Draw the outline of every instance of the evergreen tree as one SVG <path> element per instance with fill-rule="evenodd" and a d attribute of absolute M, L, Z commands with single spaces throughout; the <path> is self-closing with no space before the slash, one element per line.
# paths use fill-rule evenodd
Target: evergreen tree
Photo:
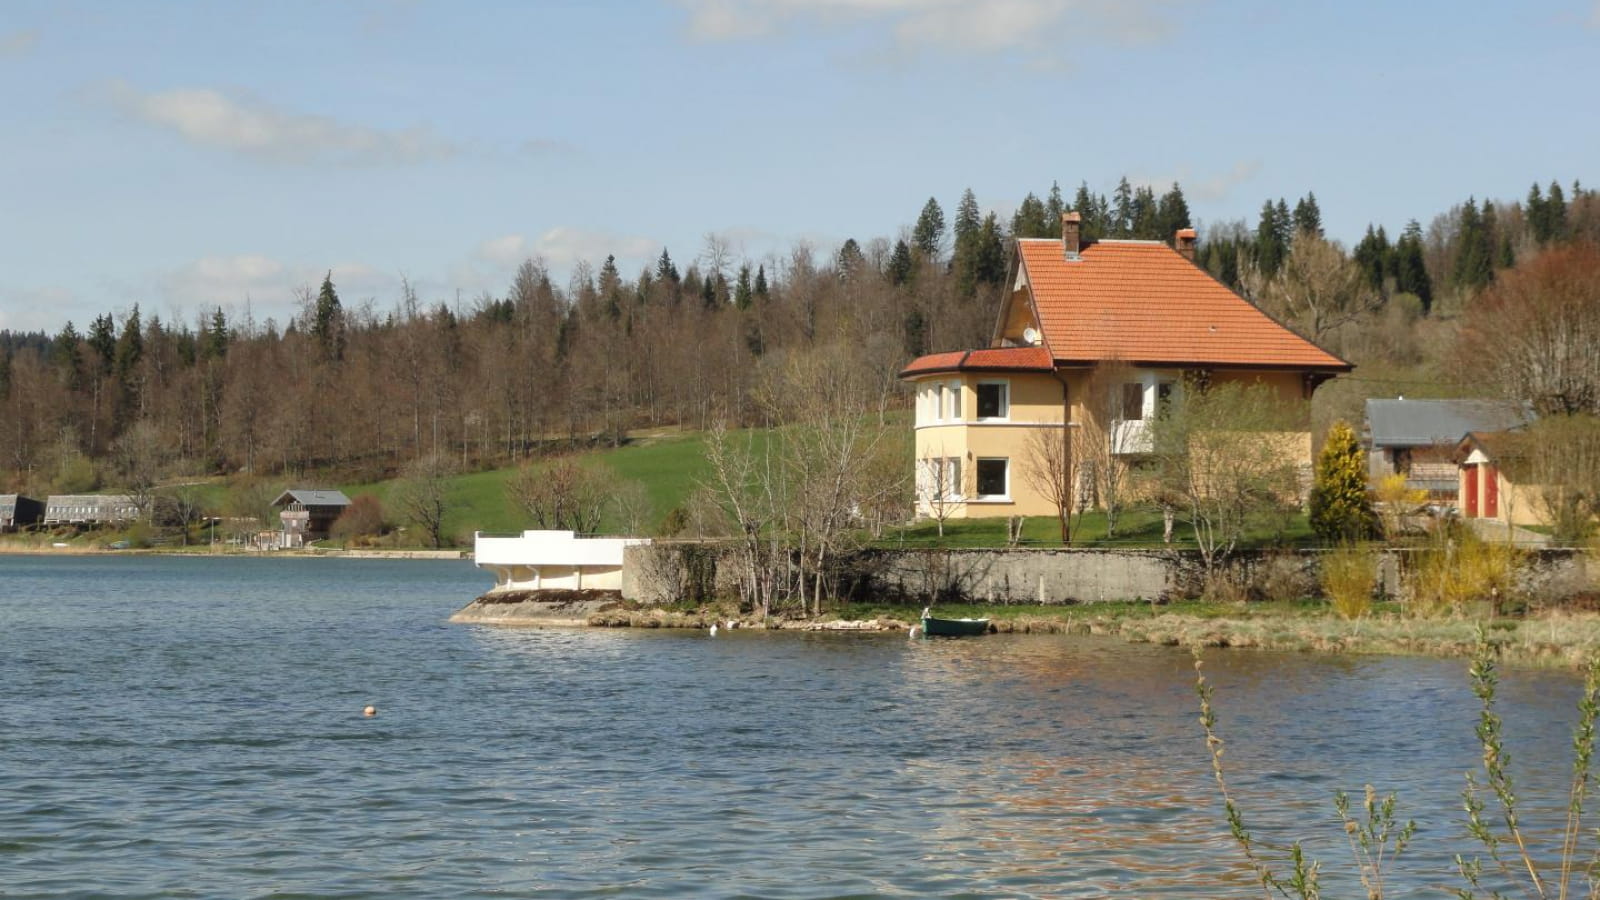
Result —
<path fill-rule="evenodd" d="M 1509 233 L 1503 233 L 1500 238 L 1496 254 L 1495 267 L 1501 269 L 1513 268 L 1516 263 L 1515 250 Z"/>
<path fill-rule="evenodd" d="M 81 339 L 70 319 L 54 340 L 51 347 L 51 360 L 61 371 L 63 380 L 68 390 L 75 391 L 82 387 L 84 374 L 82 354 L 80 347 Z"/>
<path fill-rule="evenodd" d="M 1132 203 L 1132 218 L 1128 236 L 1142 240 L 1158 240 L 1162 239 L 1158 204 L 1153 189 L 1148 186 L 1141 186 L 1135 190 Z M 1168 234 L 1165 239 L 1170 240 L 1172 236 Z"/>
<path fill-rule="evenodd" d="M 838 252 L 836 263 L 841 279 L 848 281 L 854 281 L 865 270 L 867 263 L 858 243 L 851 237 L 845 241 Z"/>
<path fill-rule="evenodd" d="M 710 310 L 715 309 L 718 305 L 717 293 L 714 281 L 712 277 L 708 276 L 703 279 L 700 292 L 701 299 L 703 308 Z"/>
<path fill-rule="evenodd" d="M 1368 284 L 1375 290 L 1381 290 L 1384 285 L 1384 279 L 1391 267 L 1390 259 L 1391 251 L 1388 240 L 1381 226 L 1375 230 L 1370 223 L 1362 239 L 1355 247 L 1352 254 L 1353 259 L 1361 269 Z"/>
<path fill-rule="evenodd" d="M 1292 215 L 1293 228 L 1294 234 L 1310 234 L 1321 238 L 1324 234 L 1320 214 L 1320 210 L 1313 192 L 1309 192 L 1306 196 L 1297 202 Z"/>
<path fill-rule="evenodd" d="M 1013 236 L 1019 238 L 1047 238 L 1059 235 L 1059 217 L 1053 227 L 1047 215 L 1045 204 L 1030 192 L 1019 206 L 1013 217 L 1011 228 Z"/>
<path fill-rule="evenodd" d="M 1398 291 L 1415 295 L 1421 302 L 1424 316 L 1431 312 L 1432 296 L 1431 279 L 1424 264 L 1422 230 L 1419 222 L 1413 219 L 1409 221 L 1395 247 L 1394 274 Z"/>
<path fill-rule="evenodd" d="M 331 361 L 342 360 L 345 348 L 345 331 L 341 304 L 331 277 L 331 269 L 326 275 L 318 294 L 312 326 L 312 334 L 320 349 L 324 360 Z"/>
<path fill-rule="evenodd" d="M 1549 242 L 1552 236 L 1552 228 L 1547 202 L 1542 195 L 1540 185 L 1535 181 L 1531 186 L 1524 208 L 1525 218 L 1535 241 L 1541 246 Z"/>
<path fill-rule="evenodd" d="M 1474 198 L 1470 198 L 1461 210 L 1456 239 L 1456 252 L 1451 281 L 1457 288 L 1473 290 L 1480 289 L 1491 281 L 1493 275 L 1491 238 Z M 1490 207 L 1486 200 L 1485 207 Z"/>
<path fill-rule="evenodd" d="M 769 292 L 768 284 L 764 269 L 764 263 L 758 266 L 753 290 L 755 298 L 759 301 L 763 301 L 767 299 Z"/>
<path fill-rule="evenodd" d="M 92 321 L 88 339 L 89 346 L 96 353 L 95 370 L 101 378 L 111 374 L 116 346 L 116 336 L 114 323 L 110 315 L 102 314 Z"/>
<path fill-rule="evenodd" d="M 12 377 L 13 351 L 8 347 L 0 348 L 0 401 L 8 400 L 10 396 Z"/>
<path fill-rule="evenodd" d="M 981 212 L 972 189 L 968 187 L 964 192 L 958 205 L 953 232 L 955 252 L 959 253 L 964 242 L 975 237 L 981 224 Z"/>
<path fill-rule="evenodd" d="M 946 227 L 945 219 L 942 209 L 935 198 L 930 197 L 918 218 L 913 230 L 913 244 L 925 259 L 933 260 L 940 259 Z"/>
<path fill-rule="evenodd" d="M 903 322 L 903 347 L 907 355 L 914 358 L 924 355 L 927 351 L 927 334 L 926 321 L 919 309 L 914 307 L 906 313 Z"/>
<path fill-rule="evenodd" d="M 751 273 L 747 263 L 740 266 L 734 289 L 734 305 L 741 310 L 746 310 L 750 308 L 752 302 Z"/>
<path fill-rule="evenodd" d="M 123 330 L 116 344 L 114 364 L 114 373 L 119 380 L 125 381 L 130 378 L 143 355 L 144 343 L 139 306 L 135 304 L 124 324 Z"/>
<path fill-rule="evenodd" d="M 1565 197 L 1559 182 L 1553 180 L 1547 193 L 1546 210 L 1549 232 L 1549 238 L 1554 241 L 1566 240 L 1568 233 L 1567 206 Z"/>
<path fill-rule="evenodd" d="M 658 260 L 655 273 L 656 280 L 667 284 L 675 289 L 682 283 L 679 271 L 670 256 L 665 246 Z"/>
<path fill-rule="evenodd" d="M 1127 178 L 1123 176 L 1113 194 L 1111 207 L 1106 225 L 1105 235 L 1114 238 L 1128 238 L 1132 232 L 1135 214 L 1133 190 Z"/>
<path fill-rule="evenodd" d="M 1343 422 L 1336 422 L 1330 430 L 1323 448 L 1316 461 L 1314 483 L 1309 500 L 1309 515 L 1312 529 L 1322 540 L 1330 542 L 1359 540 L 1371 534 L 1374 518 L 1367 490 L 1367 467 L 1365 454 L 1351 426 Z"/>
<path fill-rule="evenodd" d="M 912 258 L 910 248 L 904 240 L 899 240 L 895 244 L 886 269 L 886 274 L 891 284 L 898 287 L 907 284 L 911 279 L 914 267 L 914 262 Z"/>
<path fill-rule="evenodd" d="M 1086 243 L 1108 235 L 1110 231 L 1108 220 L 1107 204 L 1104 197 L 1093 195 L 1088 189 L 1086 183 L 1081 183 L 1076 193 L 1072 209 L 1080 214 L 1080 239 Z M 1057 236 L 1060 232 L 1055 232 L 1050 236 Z"/>
<path fill-rule="evenodd" d="M 1278 208 L 1284 206 L 1282 201 L 1275 207 L 1272 200 L 1264 202 L 1257 228 L 1254 254 L 1257 265 L 1263 274 L 1269 278 L 1275 275 L 1281 266 L 1288 249 L 1286 240 L 1279 225 Z"/>
<path fill-rule="evenodd" d="M 1050 230 L 1040 237 L 1056 237 L 1059 233 L 1061 216 L 1066 210 L 1063 197 L 1058 182 L 1052 180 L 1052 185 L 1045 203 L 1045 216 Z"/>
<path fill-rule="evenodd" d="M 222 309 L 219 305 L 214 310 L 209 327 L 206 331 L 202 355 L 209 359 L 220 359 L 226 356 L 231 337 L 229 332 L 225 315 Z"/>
<path fill-rule="evenodd" d="M 995 285 L 1002 283 L 1005 279 L 1007 262 L 1002 231 L 998 223 L 996 214 L 992 212 L 984 218 L 977 241 L 977 251 L 975 265 L 976 280 L 982 284 Z"/>
<path fill-rule="evenodd" d="M 1180 229 L 1192 227 L 1190 210 L 1179 184 L 1174 182 L 1170 190 L 1161 197 L 1158 211 L 1160 238 L 1170 244 L 1175 240 L 1176 232 Z"/>

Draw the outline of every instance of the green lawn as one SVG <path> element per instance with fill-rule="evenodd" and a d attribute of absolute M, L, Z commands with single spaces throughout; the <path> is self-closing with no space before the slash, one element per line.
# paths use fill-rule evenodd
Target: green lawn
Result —
<path fill-rule="evenodd" d="M 1104 512 L 1094 511 L 1073 518 L 1073 547 L 1162 547 L 1163 519 L 1158 509 L 1147 507 L 1137 507 L 1124 511 L 1119 518 L 1115 536 L 1109 536 Z M 879 546 L 934 546 L 979 548 L 1004 546 L 1006 542 L 1006 519 L 952 519 L 945 522 L 943 539 L 939 536 L 937 522 L 926 521 L 888 534 L 879 542 Z M 1245 546 L 1297 545 L 1315 542 L 1305 513 L 1294 513 L 1275 525 L 1256 527 L 1246 535 Z M 1026 517 L 1023 528 L 1021 546 L 1040 547 L 1061 546 L 1060 526 L 1056 517 Z M 1193 547 L 1192 534 L 1181 521 L 1174 525 L 1174 546 Z"/>

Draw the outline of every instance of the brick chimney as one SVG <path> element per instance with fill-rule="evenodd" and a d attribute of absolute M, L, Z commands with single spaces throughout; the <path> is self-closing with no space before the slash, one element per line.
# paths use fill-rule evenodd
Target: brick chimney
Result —
<path fill-rule="evenodd" d="M 1185 258 L 1193 262 L 1196 256 L 1197 231 L 1192 228 L 1181 228 L 1176 231 L 1174 243 L 1175 249 Z"/>
<path fill-rule="evenodd" d="M 1081 232 L 1081 215 L 1074 211 L 1061 213 L 1061 228 L 1065 257 L 1068 261 L 1075 261 L 1080 259 L 1081 244 L 1080 236 Z"/>

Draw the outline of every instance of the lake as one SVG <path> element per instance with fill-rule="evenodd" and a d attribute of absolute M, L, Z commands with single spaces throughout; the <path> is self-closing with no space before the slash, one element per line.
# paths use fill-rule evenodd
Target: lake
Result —
<path fill-rule="evenodd" d="M 914 642 L 888 635 L 624 630 L 513 630 L 446 624 L 446 617 L 492 583 L 466 562 L 288 559 L 0 556 L 0 894 L 6 897 L 987 898 L 1260 896 L 1227 832 L 1197 718 L 1189 652 L 1099 639 L 1017 635 Z M 1218 649 L 1206 657 L 1236 795 L 1259 838 L 1303 837 L 1325 864 L 1328 896 L 1358 896 L 1330 798 L 1335 790 L 1394 789 L 1421 827 L 1389 896 L 1440 896 L 1457 885 L 1451 855 L 1471 851 L 1459 812 L 1463 772 L 1475 765 L 1475 709 L 1462 660 L 1312 656 Z M 1528 822 L 1559 825 L 1579 680 L 1570 673 L 1508 672 L 1500 693 Z"/>

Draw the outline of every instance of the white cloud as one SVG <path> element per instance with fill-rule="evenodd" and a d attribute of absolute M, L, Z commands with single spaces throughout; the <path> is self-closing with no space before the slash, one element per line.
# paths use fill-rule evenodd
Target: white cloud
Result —
<path fill-rule="evenodd" d="M 886 38 L 901 52 L 936 49 L 992 54 L 1022 50 L 1032 54 L 1034 64 L 1059 58 L 1059 49 L 1091 36 L 1134 44 L 1162 38 L 1171 31 L 1170 11 L 1178 5 L 1172 0 L 677 0 L 688 11 L 688 34 L 701 41 L 731 41 L 775 36 L 796 28 L 880 27 L 887 30 Z"/>
<path fill-rule="evenodd" d="M 652 238 L 640 236 L 626 236 L 604 231 L 594 231 L 559 225 L 542 233 L 532 245 L 533 251 L 553 267 L 568 267 L 580 261 L 588 261 L 596 265 L 608 255 L 614 255 L 620 260 L 632 260 L 649 258 L 660 252 L 660 243 Z"/>
<path fill-rule="evenodd" d="M 1260 172 L 1262 165 L 1259 160 L 1246 160 L 1237 163 L 1227 171 L 1206 176 L 1197 176 L 1186 167 L 1169 174 L 1129 176 L 1129 180 L 1132 184 L 1148 186 L 1160 193 L 1169 189 L 1174 182 L 1179 184 L 1188 200 L 1215 201 L 1225 199 L 1237 187 L 1250 181 Z"/>
<path fill-rule="evenodd" d="M 0 33 L 0 58 L 20 57 L 32 52 L 38 41 L 40 33 L 36 30 L 23 30 L 11 32 Z"/>
<path fill-rule="evenodd" d="M 103 95 L 113 106 L 137 120 L 168 131 L 197 146 L 228 151 L 259 160 L 295 164 L 331 163 L 352 165 L 409 164 L 448 158 L 460 152 L 460 147 L 422 125 L 393 131 L 340 122 L 330 117 L 279 109 L 255 97 L 206 88 L 181 88 L 146 93 L 124 82 L 115 80 L 104 87 Z"/>

